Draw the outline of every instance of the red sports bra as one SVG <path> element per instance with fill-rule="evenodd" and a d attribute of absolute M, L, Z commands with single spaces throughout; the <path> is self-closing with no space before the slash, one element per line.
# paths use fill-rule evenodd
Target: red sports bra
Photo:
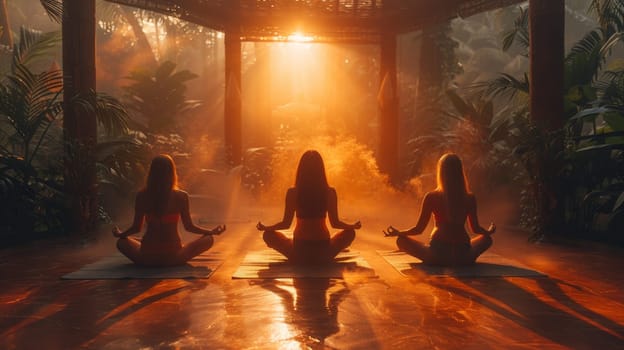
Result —
<path fill-rule="evenodd" d="M 150 214 L 146 215 L 146 219 L 148 223 L 170 223 L 175 224 L 179 221 L 180 215 L 179 213 L 175 213 L 171 214 L 166 214 L 161 216 L 153 215 L 155 214 Z"/>

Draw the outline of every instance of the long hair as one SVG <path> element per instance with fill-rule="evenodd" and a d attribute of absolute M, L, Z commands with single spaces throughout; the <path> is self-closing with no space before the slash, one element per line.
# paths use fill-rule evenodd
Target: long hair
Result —
<path fill-rule="evenodd" d="M 168 201 L 172 191 L 178 187 L 176 166 L 173 160 L 169 155 L 163 154 L 153 157 L 149 170 L 144 190 L 148 199 L 148 203 L 147 212 L 151 214 L 164 215 L 167 208 Z"/>
<path fill-rule="evenodd" d="M 301 217 L 306 217 L 315 218 L 324 215 L 327 209 L 327 194 L 328 184 L 323 160 L 319 152 L 312 150 L 308 150 L 302 156 L 299 162 L 296 175 L 295 186 L 297 190 L 297 210 Z"/>
<path fill-rule="evenodd" d="M 442 192 L 446 198 L 448 211 L 451 217 L 455 217 L 455 215 L 460 213 L 465 206 L 467 195 L 470 193 L 465 176 L 461 159 L 456 154 L 450 153 L 445 154 L 439 159 L 437 167 L 437 190 Z"/>

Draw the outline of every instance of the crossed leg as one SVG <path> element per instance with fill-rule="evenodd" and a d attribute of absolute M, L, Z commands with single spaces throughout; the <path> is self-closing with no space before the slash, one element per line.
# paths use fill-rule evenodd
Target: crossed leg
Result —
<path fill-rule="evenodd" d="M 424 262 L 428 263 L 432 260 L 430 255 L 432 255 L 428 246 L 418 241 L 408 237 L 404 236 L 399 236 L 396 241 L 397 247 L 402 251 L 414 256 Z"/>
<path fill-rule="evenodd" d="M 479 235 L 472 239 L 470 243 L 471 247 L 470 251 L 470 255 L 473 262 L 484 252 L 492 246 L 493 241 L 490 235 Z"/>
<path fill-rule="evenodd" d="M 288 237 L 283 233 L 279 231 L 265 231 L 263 235 L 263 239 L 267 245 L 269 247 L 279 252 L 290 260 L 296 259 L 293 239 Z M 347 229 L 339 232 L 332 237 L 331 238 L 329 244 L 329 251 L 327 251 L 327 256 L 321 258 L 333 259 L 341 251 L 349 246 L 355 240 L 355 230 L 351 229 Z"/>
<path fill-rule="evenodd" d="M 283 255 L 291 261 L 294 257 L 294 248 L 293 239 L 288 237 L 283 233 L 279 231 L 274 231 L 270 230 L 263 233 L 263 239 L 267 246 L 277 251 Z"/>
<path fill-rule="evenodd" d="M 167 266 L 182 265 L 198 255 L 211 248 L 214 243 L 214 238 L 210 235 L 205 235 L 185 245 L 180 249 L 172 254 L 153 254 L 148 255 L 141 252 L 141 242 L 133 237 L 129 237 L 117 240 L 117 246 L 118 250 L 136 264 L 150 266 Z"/>
<path fill-rule="evenodd" d="M 416 257 L 427 264 L 444 265 L 465 265 L 474 263 L 479 256 L 489 248 L 490 248 L 493 242 L 491 237 L 488 235 L 480 235 L 470 240 L 470 250 L 468 256 L 464 256 L 463 255 L 453 257 L 437 256 L 434 254 L 429 246 L 411 238 L 404 236 L 398 236 L 396 243 L 399 249 L 411 255 Z"/>
<path fill-rule="evenodd" d="M 355 229 L 347 229 L 342 231 L 341 231 L 334 235 L 330 240 L 330 246 L 329 257 L 333 258 L 337 255 L 344 249 L 345 249 L 351 245 L 355 238 Z"/>

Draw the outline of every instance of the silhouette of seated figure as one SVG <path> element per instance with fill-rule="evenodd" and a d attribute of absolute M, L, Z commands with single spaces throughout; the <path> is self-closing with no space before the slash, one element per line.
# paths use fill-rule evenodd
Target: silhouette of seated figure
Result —
<path fill-rule="evenodd" d="M 361 223 L 347 224 L 338 218 L 336 190 L 328 185 L 323 161 L 321 156 L 317 151 L 309 150 L 304 153 L 299 162 L 296 175 L 295 186 L 287 190 L 283 218 L 280 222 L 273 225 L 267 226 L 258 221 L 257 230 L 264 231 L 263 238 L 267 246 L 276 250 L 285 256 L 291 262 L 302 264 L 311 264 L 331 261 L 342 250 L 348 247 L 353 241 L 355 237 L 355 230 L 361 228 Z M 296 224 L 292 239 L 280 231 L 290 227 L 296 213 Z M 332 227 L 341 230 L 332 237 L 326 225 L 326 216 Z"/>
<path fill-rule="evenodd" d="M 134 218 L 132 225 L 122 233 L 117 226 L 112 229 L 113 234 L 117 239 L 117 246 L 118 250 L 136 264 L 150 266 L 164 266 L 183 265 L 189 260 L 212 247 L 214 242 L 213 235 L 218 235 L 225 231 L 225 225 L 219 225 L 212 229 L 208 229 L 195 225 L 191 219 L 188 193 L 177 188 L 177 175 L 175 163 L 169 155 L 159 155 L 152 160 L 148 174 L 145 187 L 136 194 Z M 203 235 L 183 246 L 177 227 L 180 219 L 188 232 Z M 139 240 L 128 236 L 141 232 L 144 221 L 148 224 L 143 239 Z"/>
<path fill-rule="evenodd" d="M 288 282 L 276 280 L 266 280 L 258 283 L 261 287 L 271 291 L 280 297 L 284 308 L 284 319 L 296 329 L 300 334 L 294 337 L 299 340 L 304 347 L 308 345 L 314 348 L 325 345 L 325 340 L 340 331 L 338 320 L 338 307 L 350 291 L 344 282 L 326 278 L 307 279 L 303 278 L 292 278 L 293 293 Z"/>
<path fill-rule="evenodd" d="M 477 206 L 475 196 L 469 191 L 466 181 L 461 160 L 457 155 L 450 153 L 444 155 L 439 159 L 437 167 L 437 188 L 430 192 L 426 193 L 423 199 L 420 216 L 415 226 L 407 230 L 399 230 L 392 226 L 383 231 L 385 236 L 390 237 L 397 236 L 397 245 L 399 249 L 422 260 L 426 264 L 448 266 L 468 265 L 474 263 L 478 257 L 492 245 L 491 235 L 496 231 L 496 226 L 492 223 L 487 230 L 479 225 L 477 214 Z M 426 227 L 433 213 L 435 223 L 428 246 L 408 236 L 421 234 Z M 478 236 L 471 239 L 465 228 L 467 218 L 472 232 Z"/>

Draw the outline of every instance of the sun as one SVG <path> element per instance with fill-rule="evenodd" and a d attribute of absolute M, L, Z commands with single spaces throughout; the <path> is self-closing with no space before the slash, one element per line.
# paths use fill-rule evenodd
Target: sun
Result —
<path fill-rule="evenodd" d="M 306 35 L 300 32 L 294 32 L 287 37 L 288 42 L 304 43 L 308 43 L 313 41 L 314 39 L 312 36 Z"/>

